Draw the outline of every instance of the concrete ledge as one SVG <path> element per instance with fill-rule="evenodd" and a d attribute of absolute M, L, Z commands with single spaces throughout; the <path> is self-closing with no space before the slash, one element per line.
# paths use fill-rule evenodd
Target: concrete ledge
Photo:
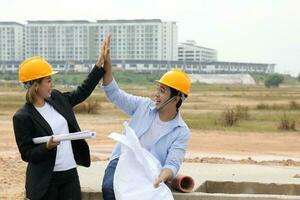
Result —
<path fill-rule="evenodd" d="M 264 195 L 244 194 L 210 194 L 198 192 L 188 193 L 180 193 L 174 192 L 173 195 L 175 200 L 299 200 L 300 196 L 296 196 L 278 195 Z M 82 189 L 82 200 L 103 200 L 102 196 L 102 192 L 85 189 Z"/>
<path fill-rule="evenodd" d="M 276 195 L 264 195 L 244 194 L 210 194 L 198 192 L 195 192 L 191 193 L 187 193 L 189 194 L 181 193 L 173 193 L 174 199 L 177 200 L 299 200 L 300 198 L 300 196 L 296 196 Z"/>
<path fill-rule="evenodd" d="M 177 200 L 300 200 L 299 192 L 300 188 L 299 178 L 295 175 L 299 173 L 300 167 L 270 166 L 227 164 L 216 164 L 194 163 L 184 163 L 179 173 L 191 176 L 195 179 L 195 190 L 191 193 L 183 193 L 173 192 L 174 199 Z M 82 188 L 82 200 L 102 200 L 101 186 L 105 168 L 108 162 L 93 162 L 90 168 L 78 167 L 79 175 Z M 249 192 L 249 187 L 255 192 Z M 206 183 L 212 183 L 216 183 L 207 185 Z M 226 187 L 224 183 L 228 183 Z"/>
<path fill-rule="evenodd" d="M 268 183 L 246 182 L 221 181 L 205 181 L 199 188 L 195 190 L 195 192 L 214 193 L 238 194 L 261 194 L 282 195 L 300 195 L 300 184 L 286 184 Z"/>

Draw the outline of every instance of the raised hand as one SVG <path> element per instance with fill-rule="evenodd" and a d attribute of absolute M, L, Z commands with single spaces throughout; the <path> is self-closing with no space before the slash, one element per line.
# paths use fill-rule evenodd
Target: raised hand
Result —
<path fill-rule="evenodd" d="M 112 34 L 110 32 L 109 34 L 105 39 L 103 42 L 102 46 L 99 50 L 99 54 L 98 59 L 96 65 L 97 66 L 99 67 L 104 65 L 106 62 L 110 67 L 110 46 L 111 38 Z"/>
<path fill-rule="evenodd" d="M 105 40 L 104 51 L 104 64 L 103 69 L 104 67 L 105 73 L 103 79 L 103 85 L 108 85 L 113 79 L 112 73 L 112 69 L 110 57 L 110 44 L 112 35 L 111 32 Z"/>
<path fill-rule="evenodd" d="M 106 40 L 104 40 L 102 46 L 99 50 L 98 60 L 97 61 L 96 66 L 99 67 L 103 66 L 104 64 L 104 52 Z"/>
<path fill-rule="evenodd" d="M 112 33 L 109 33 L 108 37 L 105 39 L 104 52 L 104 58 L 105 62 L 109 62 L 110 64 L 110 45 L 111 41 Z"/>

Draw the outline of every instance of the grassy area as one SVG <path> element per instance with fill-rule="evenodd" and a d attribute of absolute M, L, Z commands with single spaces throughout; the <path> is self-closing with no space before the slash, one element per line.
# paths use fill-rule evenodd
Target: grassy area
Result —
<path fill-rule="evenodd" d="M 279 132 L 280 130 L 278 128 L 280 123 L 280 119 L 284 113 L 279 113 L 275 113 L 271 115 L 267 113 L 261 113 L 257 115 L 250 113 L 250 118 L 246 120 L 242 120 L 238 121 L 236 126 L 224 126 L 217 122 L 220 118 L 221 115 L 219 113 L 211 114 L 213 113 L 201 114 L 186 114 L 188 113 L 183 114 L 183 117 L 190 128 L 194 129 L 205 130 L 214 130 L 231 131 L 242 132 L 240 133 L 247 132 Z M 290 118 L 295 119 L 300 119 L 300 112 L 295 113 L 286 113 Z M 298 130 L 300 124 L 298 120 Z"/>
<path fill-rule="evenodd" d="M 150 73 L 136 73 L 125 71 L 115 71 L 114 73 L 113 71 L 114 78 L 121 84 L 146 85 L 150 85 L 152 84 L 161 77 L 162 73 L 158 72 Z M 88 73 L 72 73 L 60 72 L 52 77 L 55 84 L 60 85 L 77 85 L 81 83 L 86 77 Z M 16 73 L 0 73 L 0 80 L 10 80 L 14 81 L 18 80 L 18 74 Z"/>
<path fill-rule="evenodd" d="M 181 109 L 183 117 L 188 125 L 191 129 L 206 130 L 215 130 L 243 132 L 279 132 L 278 128 L 281 118 L 284 113 L 296 121 L 296 129 L 300 130 L 300 91 L 299 87 L 293 85 L 282 88 L 268 89 L 261 85 L 255 86 L 233 85 L 218 85 L 196 84 L 192 86 L 191 94 L 184 103 Z M 24 102 L 25 90 L 19 85 L 2 84 L 0 87 L 0 115 L 14 113 Z M 102 90 L 98 87 L 84 104 L 79 112 L 87 112 L 88 109 L 91 114 L 109 114 L 118 117 L 126 118 L 126 116 L 108 102 Z M 131 94 L 151 97 L 155 88 L 155 84 L 150 83 L 150 79 L 156 78 L 148 76 L 140 79 L 141 84 L 127 84 L 121 81 L 120 87 Z M 231 127 L 222 125 L 219 121 L 225 111 L 229 109 L 234 109 L 239 105 L 246 106 L 249 114 L 249 119 L 238 120 L 237 124 Z M 67 91 L 75 88 L 71 86 L 66 87 L 58 86 L 58 88 Z M 141 82 L 148 80 L 147 85 Z M 124 76 L 119 79 L 122 80 Z"/>
<path fill-rule="evenodd" d="M 299 85 L 299 81 L 297 81 L 297 78 L 291 76 L 291 75 L 290 75 L 285 74 L 280 76 L 283 76 L 283 84 L 290 85 Z M 251 75 L 255 80 L 258 83 L 263 85 L 265 80 L 270 76 L 268 74 L 252 73 Z"/>

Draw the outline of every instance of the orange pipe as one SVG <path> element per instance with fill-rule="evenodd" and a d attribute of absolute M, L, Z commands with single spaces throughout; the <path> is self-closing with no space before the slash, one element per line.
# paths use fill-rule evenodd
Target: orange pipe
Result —
<path fill-rule="evenodd" d="M 192 191 L 195 185 L 195 183 L 192 177 L 179 174 L 171 181 L 171 186 L 175 189 L 181 192 L 187 193 Z"/>

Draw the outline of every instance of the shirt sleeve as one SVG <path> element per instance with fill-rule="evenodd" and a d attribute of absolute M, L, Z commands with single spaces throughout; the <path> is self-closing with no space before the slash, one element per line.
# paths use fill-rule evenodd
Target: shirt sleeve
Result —
<path fill-rule="evenodd" d="M 13 126 L 15 134 L 15 136 L 18 148 L 21 155 L 22 160 L 26 162 L 38 163 L 42 162 L 52 156 L 55 156 L 56 147 L 49 151 L 46 147 L 46 143 L 41 144 L 37 145 L 33 143 L 32 138 L 32 131 L 29 126 L 33 124 L 29 121 L 29 119 L 23 116 L 21 120 L 21 117 L 14 114 L 13 119 Z"/>
<path fill-rule="evenodd" d="M 169 149 L 165 164 L 162 168 L 166 168 L 171 169 L 173 173 L 173 177 L 175 177 L 177 174 L 182 163 L 188 146 L 189 134 L 189 130 L 187 129 L 185 129 L 178 137 L 173 143 Z"/>
<path fill-rule="evenodd" d="M 97 85 L 104 74 L 104 72 L 103 68 L 101 68 L 94 66 L 92 70 L 88 75 L 81 85 L 77 87 L 78 88 L 74 90 L 69 92 L 65 92 L 64 95 L 66 96 L 70 103 L 72 107 L 73 107 L 82 102 L 89 97 Z"/>
<path fill-rule="evenodd" d="M 148 98 L 144 97 L 136 96 L 129 94 L 119 88 L 115 80 L 113 79 L 108 85 L 104 86 L 102 84 L 102 88 L 104 89 L 106 96 L 110 102 L 111 102 L 128 115 L 131 116 L 133 115 L 139 106 L 140 105 L 146 101 L 148 101 Z"/>

